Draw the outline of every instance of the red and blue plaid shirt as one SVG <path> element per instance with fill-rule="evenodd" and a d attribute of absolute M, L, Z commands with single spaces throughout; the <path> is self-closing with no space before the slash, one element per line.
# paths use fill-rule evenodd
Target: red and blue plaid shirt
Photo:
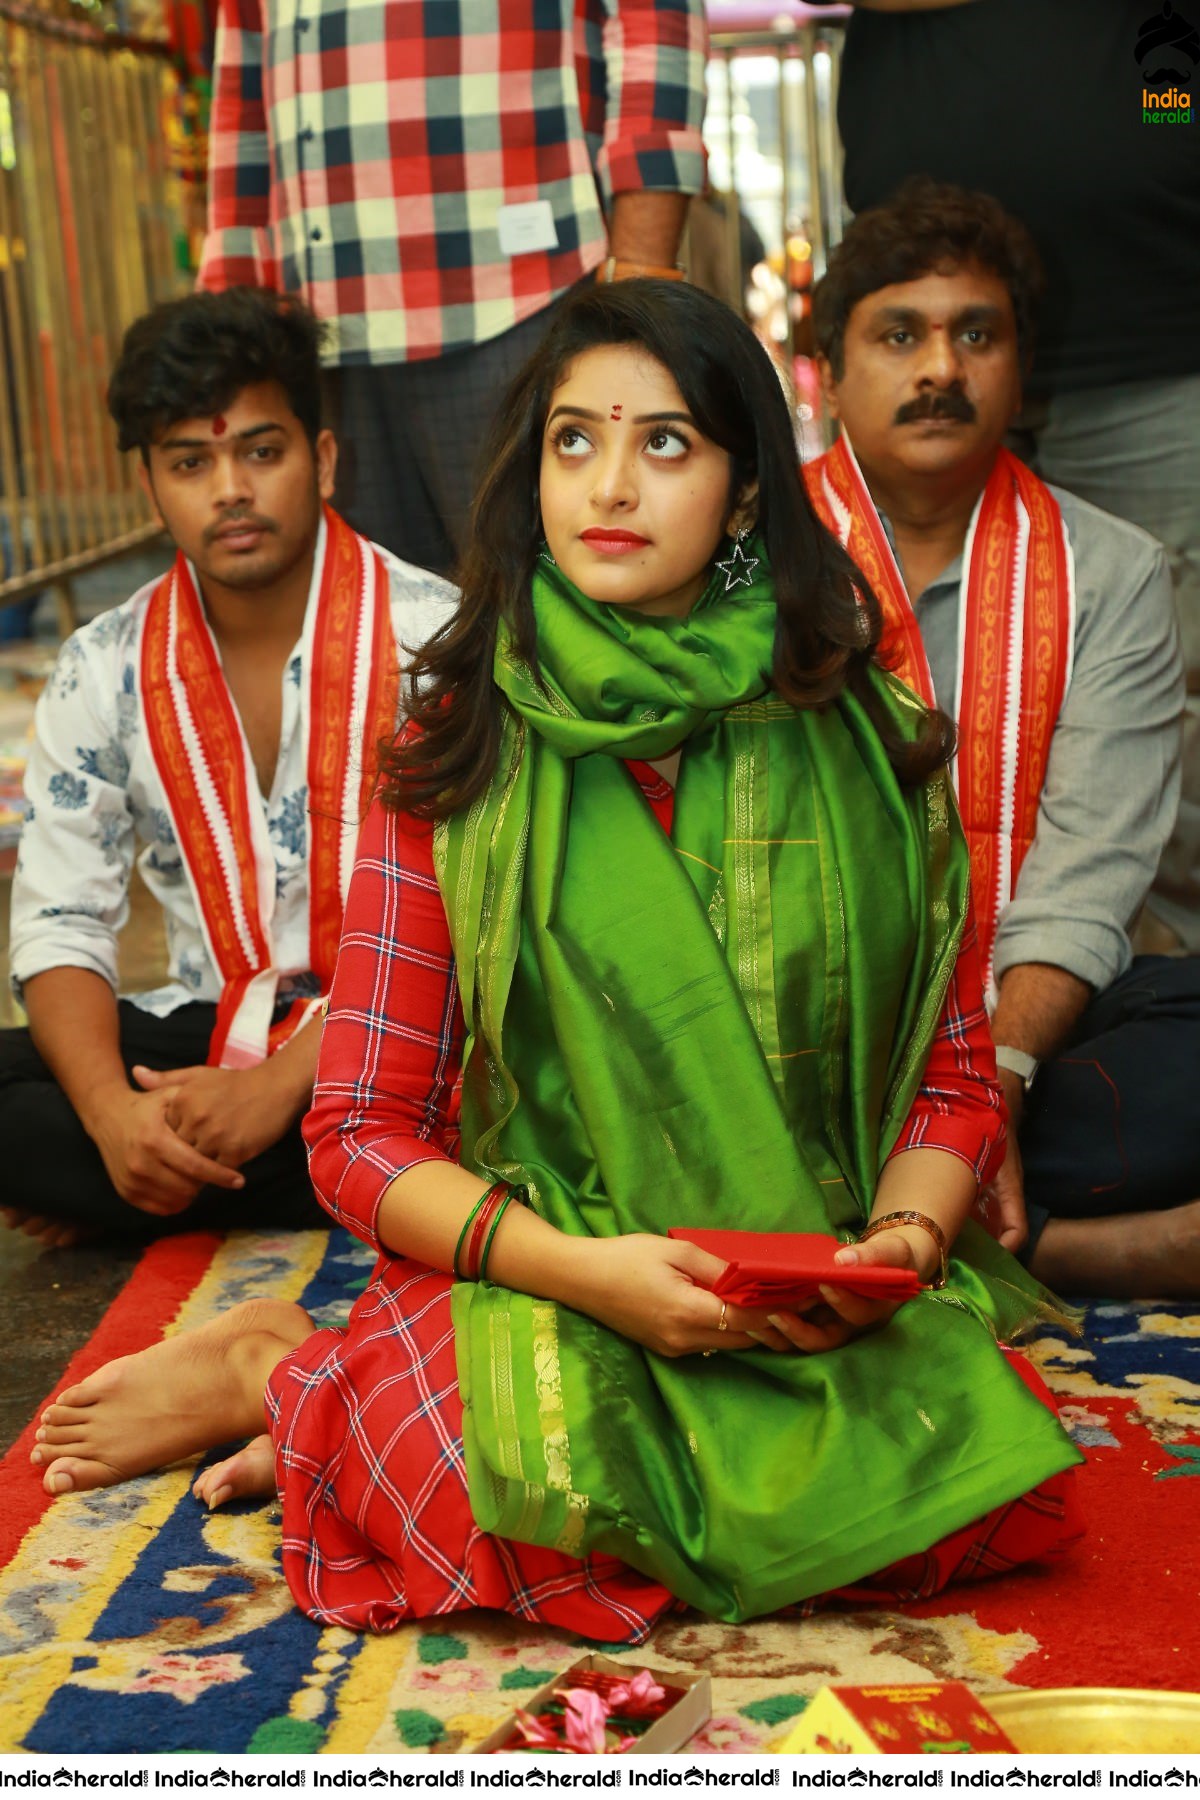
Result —
<path fill-rule="evenodd" d="M 608 254 L 603 209 L 615 194 L 646 189 L 699 193 L 705 168 L 701 132 L 707 40 L 702 0 L 312 0 L 220 0 L 210 141 L 209 222 L 199 285 L 216 289 L 247 282 L 301 293 L 329 325 L 328 363 L 356 364 L 425 359 L 486 341 L 542 309 Z M 502 207 L 548 201 L 557 245 L 506 256 L 498 235 Z"/>

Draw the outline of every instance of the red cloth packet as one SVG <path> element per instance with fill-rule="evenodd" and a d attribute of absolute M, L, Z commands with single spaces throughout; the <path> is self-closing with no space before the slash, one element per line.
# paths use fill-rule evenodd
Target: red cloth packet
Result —
<path fill-rule="evenodd" d="M 788 1310 L 819 1295 L 820 1285 L 834 1285 L 866 1298 L 906 1300 L 920 1291 L 920 1280 L 915 1270 L 872 1265 L 837 1265 L 832 1259 L 841 1242 L 833 1235 L 812 1233 L 777 1233 L 714 1229 L 670 1228 L 667 1236 L 691 1242 L 725 1260 L 728 1265 L 710 1291 L 738 1306 Z"/>

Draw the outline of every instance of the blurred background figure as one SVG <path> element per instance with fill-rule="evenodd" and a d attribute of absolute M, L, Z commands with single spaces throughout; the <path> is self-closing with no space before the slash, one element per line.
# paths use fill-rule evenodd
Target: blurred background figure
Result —
<path fill-rule="evenodd" d="M 763 239 L 748 214 L 741 209 L 736 196 L 710 189 L 690 202 L 687 218 L 688 242 L 688 278 L 694 284 L 746 314 L 748 276 L 768 258 Z M 732 210 L 735 220 L 737 256 L 731 255 L 730 214 Z"/>
<path fill-rule="evenodd" d="M 826 447 L 811 331 L 811 293 L 814 280 L 823 272 L 829 245 L 840 237 L 843 207 L 835 117 L 838 61 L 845 10 L 816 9 L 799 0 L 707 0 L 712 34 L 705 133 L 713 189 L 719 193 L 729 276 L 723 289 L 710 285 L 698 247 L 696 222 L 689 220 L 688 276 L 741 310 L 776 363 L 792 406 L 797 448 L 806 461 Z"/>
<path fill-rule="evenodd" d="M 332 330 L 326 364 L 330 409 L 343 449 L 337 501 L 356 528 L 416 564 L 446 571 L 463 541 L 475 477 L 475 455 L 501 391 L 544 332 L 554 300 L 586 275 L 673 274 L 689 196 L 704 189 L 703 119 L 707 41 L 703 0 L 473 0 L 469 7 L 443 9 L 454 25 L 442 28 L 421 9 L 369 0 L 223 0 L 217 36 L 210 150 L 210 229 L 200 275 L 202 286 L 260 283 L 302 293 Z"/>

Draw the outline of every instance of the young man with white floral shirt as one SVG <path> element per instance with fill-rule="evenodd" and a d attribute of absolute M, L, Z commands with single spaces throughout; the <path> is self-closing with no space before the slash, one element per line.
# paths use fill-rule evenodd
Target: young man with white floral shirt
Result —
<path fill-rule="evenodd" d="M 377 745 L 395 730 L 401 674 L 410 654 L 451 615 L 453 589 L 356 535 L 331 509 L 337 445 L 318 417 L 320 324 L 297 300 L 247 288 L 171 301 L 137 321 L 127 334 L 108 394 L 121 448 L 141 451 L 141 481 L 178 552 L 173 569 L 69 639 L 39 705 L 26 786 L 33 810 L 24 830 L 12 901 L 11 977 L 30 1027 L 0 1033 L 0 1130 L 15 1177 L 3 1220 L 53 1245 L 94 1229 L 134 1235 L 235 1224 L 299 1226 L 324 1222 L 309 1189 L 298 1123 L 307 1105 L 357 830 L 370 791 Z M 118 999 L 116 951 L 134 860 L 164 915 L 169 967 L 164 987 Z"/>

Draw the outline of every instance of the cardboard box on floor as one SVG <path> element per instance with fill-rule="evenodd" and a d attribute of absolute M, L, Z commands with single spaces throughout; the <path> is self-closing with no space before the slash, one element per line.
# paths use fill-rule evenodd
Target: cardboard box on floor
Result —
<path fill-rule="evenodd" d="M 783 1754 L 946 1753 L 1016 1753 L 1016 1748 L 975 1694 L 962 1682 L 887 1685 L 831 1686 L 820 1689 L 778 1751 Z"/>
<path fill-rule="evenodd" d="M 652 1679 L 662 1687 L 681 1691 L 681 1697 L 630 1746 L 626 1754 L 665 1754 L 681 1749 L 711 1718 L 711 1685 L 709 1675 L 692 1675 L 679 1671 L 648 1668 Z M 620 1680 L 630 1680 L 646 1666 L 630 1658 L 620 1661 L 598 1654 L 588 1654 L 536 1691 L 523 1709 L 535 1717 L 556 1692 L 571 1687 L 573 1678 L 582 1672 L 593 1672 Z M 493 1753 L 501 1750 L 522 1752 L 532 1749 L 526 1744 L 509 1742 L 517 1730 L 514 1714 L 510 1715 L 476 1747 L 476 1753 Z"/>

